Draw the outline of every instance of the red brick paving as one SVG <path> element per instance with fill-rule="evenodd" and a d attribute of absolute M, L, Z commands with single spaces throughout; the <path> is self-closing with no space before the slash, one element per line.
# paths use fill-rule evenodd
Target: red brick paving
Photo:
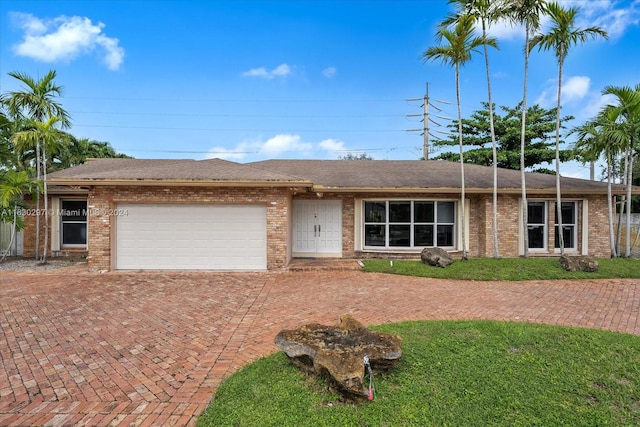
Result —
<path fill-rule="evenodd" d="M 340 315 L 348 312 L 367 325 L 419 319 L 489 319 L 569 325 L 618 331 L 640 335 L 640 280 L 509 282 L 447 281 L 345 271 L 314 271 L 279 273 L 124 273 L 93 274 L 74 268 L 41 273 L 1 272 L 0 281 L 0 425 L 193 425 L 223 379 L 241 367 L 277 350 L 272 341 L 279 330 L 311 322 L 336 323 Z"/>

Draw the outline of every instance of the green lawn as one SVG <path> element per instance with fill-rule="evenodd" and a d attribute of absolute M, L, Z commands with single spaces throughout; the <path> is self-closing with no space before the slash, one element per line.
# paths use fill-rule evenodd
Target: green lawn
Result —
<path fill-rule="evenodd" d="M 457 260 L 451 265 L 445 268 L 435 267 L 423 264 L 420 260 L 365 260 L 363 271 L 370 272 L 377 272 L 446 279 L 479 280 L 507 280 L 511 281 L 530 280 L 578 279 L 617 278 L 640 278 L 640 260 L 620 258 L 610 259 L 598 259 L 599 265 L 598 271 L 593 273 L 577 272 L 568 272 L 562 268 L 558 258 L 506 258 L 502 259 L 484 258 L 472 258 L 465 261 Z"/>
<path fill-rule="evenodd" d="M 483 321 L 426 321 L 383 325 L 373 329 L 398 334 L 403 338 L 403 355 L 397 367 L 390 373 L 376 376 L 377 399 L 359 404 L 340 403 L 324 382 L 305 375 L 298 371 L 281 352 L 262 359 L 231 376 L 220 387 L 211 404 L 199 420 L 198 426 L 484 426 L 640 426 L 640 337 L 611 332 L 545 325 Z"/>

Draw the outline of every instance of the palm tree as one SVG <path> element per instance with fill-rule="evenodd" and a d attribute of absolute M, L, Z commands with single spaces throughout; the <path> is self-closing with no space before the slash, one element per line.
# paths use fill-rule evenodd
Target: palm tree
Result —
<path fill-rule="evenodd" d="M 472 52 L 477 52 L 478 48 L 486 43 L 491 46 L 496 47 L 496 39 L 487 39 L 474 36 L 474 26 L 475 18 L 465 15 L 461 15 L 456 20 L 452 30 L 448 28 L 446 21 L 438 28 L 436 39 L 439 43 L 446 42 L 446 44 L 428 48 L 423 54 L 424 60 L 440 60 L 445 64 L 453 66 L 455 71 L 456 93 L 458 121 L 458 128 L 461 174 L 461 182 L 462 254 L 462 261 L 467 259 L 465 224 L 465 181 L 463 152 L 462 119 L 460 95 L 460 67 L 470 60 Z"/>
<path fill-rule="evenodd" d="M 0 102 L 6 106 L 9 114 L 17 121 L 28 119 L 39 122 L 43 122 L 52 117 L 58 117 L 62 128 L 68 128 L 71 124 L 68 113 L 55 99 L 62 94 L 62 87 L 55 84 L 56 71 L 50 70 L 43 78 L 36 80 L 26 74 L 18 72 L 9 72 L 8 75 L 20 81 L 24 85 L 23 90 L 1 95 Z M 40 154 L 40 144 L 37 140 L 35 145 L 36 163 L 36 176 L 39 181 L 41 177 L 40 168 L 41 163 Z M 39 259 L 39 243 L 40 218 L 36 215 L 36 249 L 35 258 Z M 40 195 L 36 194 L 36 210 L 39 211 L 40 203 Z"/>
<path fill-rule="evenodd" d="M 21 197 L 25 194 L 36 194 L 38 190 L 39 186 L 37 182 L 30 179 L 26 171 L 7 170 L 0 177 L 0 215 L 0 219 L 5 222 L 11 222 L 11 236 L 9 244 L 0 261 L 4 260 L 8 254 L 15 238 L 16 232 L 22 229 L 24 225 L 20 216 L 17 215 L 18 209 L 21 205 Z M 9 211 L 11 215 L 3 215 Z"/>
<path fill-rule="evenodd" d="M 528 206 L 526 189 L 525 158 L 526 136 L 527 97 L 530 45 L 530 41 L 533 34 L 540 26 L 540 16 L 545 13 L 546 7 L 546 0 L 513 0 L 508 8 L 508 15 L 514 23 L 524 25 L 525 29 L 524 64 L 524 73 L 523 96 L 521 104 L 521 128 L 520 151 L 521 194 L 522 202 L 522 209 L 524 233 L 523 232 L 524 246 L 524 256 L 528 259 L 528 235 L 527 231 L 528 217 Z"/>
<path fill-rule="evenodd" d="M 625 181 L 627 185 L 626 204 L 626 232 L 625 257 L 630 257 L 631 253 L 631 246 L 630 246 L 632 175 L 634 156 L 640 142 L 640 84 L 633 88 L 628 86 L 620 87 L 608 86 L 603 90 L 603 94 L 614 95 L 617 99 L 617 105 L 610 105 L 604 108 L 611 111 L 609 111 L 612 122 L 618 125 L 613 127 L 605 134 L 620 151 L 625 153 L 626 176 Z"/>
<path fill-rule="evenodd" d="M 487 31 L 488 27 L 506 15 L 506 10 L 504 1 L 481 0 L 449 0 L 449 3 L 454 3 L 457 7 L 457 15 L 447 18 L 446 23 L 451 25 L 457 20 L 457 16 L 463 15 L 467 15 L 479 22 L 482 30 L 483 46 L 487 83 L 489 120 L 492 148 L 493 184 L 493 229 L 494 259 L 500 258 L 498 240 L 497 201 L 497 147 L 494 123 L 494 107 L 492 97 L 488 47 L 489 45 Z M 492 46 L 497 48 L 497 41 L 494 40 L 495 44 Z"/>
<path fill-rule="evenodd" d="M 576 28 L 575 23 L 578 9 L 574 7 L 566 9 L 562 7 L 556 2 L 548 3 L 547 11 L 552 23 L 550 30 L 545 34 L 538 34 L 531 40 L 531 48 L 538 46 L 538 50 L 554 50 L 558 65 L 557 106 L 556 131 L 556 207 L 558 222 L 560 253 L 564 255 L 564 246 L 560 180 L 560 139 L 562 75 L 564 62 L 571 47 L 579 43 L 583 43 L 588 40 L 600 37 L 607 39 L 608 35 L 602 28 L 594 26 L 584 29 Z"/>
<path fill-rule="evenodd" d="M 619 153 L 620 149 L 609 136 L 618 133 L 617 129 L 620 125 L 617 118 L 618 113 L 612 106 L 607 106 L 600 111 L 597 117 L 572 130 L 577 133 L 577 139 L 574 149 L 580 158 L 593 164 L 596 161 L 604 154 L 606 160 L 607 170 L 608 219 L 610 247 L 612 259 L 617 256 L 616 241 L 614 234 L 614 216 L 612 191 L 613 171 L 613 158 Z"/>
<path fill-rule="evenodd" d="M 0 103 L 0 170 L 11 167 L 14 162 L 10 139 L 13 122 L 10 120 L 2 109 L 3 105 Z"/>
<path fill-rule="evenodd" d="M 56 126 L 63 120 L 58 117 L 51 117 L 45 122 L 31 121 L 27 121 L 28 125 L 30 129 L 21 131 L 14 134 L 12 139 L 16 148 L 21 151 L 42 145 L 42 158 L 44 198 L 45 224 L 45 237 L 42 262 L 46 262 L 47 252 L 49 223 L 48 206 L 47 175 L 47 165 L 49 162 L 49 157 L 48 152 L 52 156 L 60 150 L 61 146 L 67 144 L 72 137 L 68 134 L 60 130 Z M 36 218 L 40 217 L 37 214 Z"/>

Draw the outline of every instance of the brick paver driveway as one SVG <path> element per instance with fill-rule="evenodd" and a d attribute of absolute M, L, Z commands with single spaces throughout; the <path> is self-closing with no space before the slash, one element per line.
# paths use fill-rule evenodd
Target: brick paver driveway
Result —
<path fill-rule="evenodd" d="M 627 280 L 552 282 L 457 282 L 363 273 L 355 271 L 223 274 L 219 273 L 121 273 L 97 274 L 65 269 L 44 273 L 0 272 L 0 425 L 192 425 L 224 378 L 247 363 L 277 350 L 272 341 L 279 330 L 311 322 L 336 323 L 341 314 L 350 313 L 367 325 L 415 319 L 493 319 L 571 325 L 614 330 L 640 335 L 640 281 Z"/>

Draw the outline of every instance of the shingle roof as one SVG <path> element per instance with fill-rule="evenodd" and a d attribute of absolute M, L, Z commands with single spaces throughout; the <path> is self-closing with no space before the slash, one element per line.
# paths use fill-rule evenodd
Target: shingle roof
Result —
<path fill-rule="evenodd" d="M 60 185 L 95 185 L 104 184 L 127 185 L 168 184 L 270 186 L 312 187 L 313 191 L 331 192 L 350 191 L 382 191 L 459 192 L 461 187 L 460 164 L 451 162 L 422 160 L 268 160 L 244 164 L 218 159 L 203 160 L 141 159 L 96 159 L 75 167 L 49 174 L 48 183 Z M 493 168 L 484 166 L 465 164 L 465 189 L 470 193 L 491 192 L 493 185 Z M 607 183 L 563 177 L 560 182 L 563 193 L 607 193 Z M 536 173 L 526 173 L 527 193 L 555 192 L 556 176 Z M 498 185 L 500 192 L 520 192 L 520 172 L 515 170 L 498 169 Z M 627 190 L 623 185 L 616 185 L 612 188 L 617 195 Z M 640 194 L 640 187 L 634 187 L 634 194 Z"/>
<path fill-rule="evenodd" d="M 314 188 L 330 191 L 363 189 L 367 190 L 384 189 L 427 189 L 432 191 L 453 190 L 459 191 L 461 187 L 460 163 L 442 161 L 418 160 L 400 161 L 386 160 L 267 160 L 248 164 L 273 171 L 303 177 L 313 182 Z M 493 187 L 493 171 L 491 167 L 469 164 L 465 164 L 465 189 L 470 192 L 480 192 L 491 191 Z M 561 177 L 561 187 L 563 192 L 584 192 L 606 193 L 607 184 L 603 182 L 596 182 L 582 179 Z M 526 183 L 527 191 L 555 191 L 556 181 L 555 175 L 536 173 L 526 173 Z M 498 187 L 503 192 L 519 192 L 521 188 L 521 174 L 518 170 L 498 169 Z M 613 187 L 617 193 L 624 191 L 625 187 L 618 185 Z M 640 191 L 640 187 L 635 187 L 635 192 Z"/>
<path fill-rule="evenodd" d="M 275 171 L 270 171 L 246 165 L 219 159 L 202 160 L 132 159 L 95 159 L 78 166 L 52 173 L 47 180 L 56 184 L 61 184 L 80 181 L 88 183 L 131 181 L 151 182 L 156 181 L 164 182 L 173 181 L 185 182 L 256 183 L 268 183 L 299 184 L 303 180 Z"/>

